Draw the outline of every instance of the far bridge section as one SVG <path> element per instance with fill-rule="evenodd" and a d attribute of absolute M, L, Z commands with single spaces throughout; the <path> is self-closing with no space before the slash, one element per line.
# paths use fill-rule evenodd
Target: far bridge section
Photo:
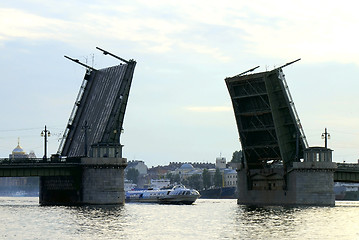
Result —
<path fill-rule="evenodd" d="M 359 164 L 341 163 L 337 163 L 338 168 L 336 170 L 334 173 L 334 181 L 337 182 L 342 182 L 359 183 Z"/>
<path fill-rule="evenodd" d="M 334 205 L 335 201 L 333 190 L 333 176 L 336 166 L 332 161 L 332 150 L 319 147 L 308 147 L 304 132 L 286 81 L 282 68 L 300 60 L 298 59 L 273 70 L 257 73 L 250 73 L 259 67 L 259 66 L 225 80 L 232 102 L 243 154 L 241 166 L 237 171 L 238 175 L 238 203 L 252 205 Z"/>
<path fill-rule="evenodd" d="M 79 167 L 81 160 L 79 159 L 68 159 L 65 161 L 60 162 L 58 161 L 48 161 L 47 159 L 33 158 L 28 158 L 22 159 L 16 158 L 18 159 L 0 159 L 0 177 L 23 177 L 56 176 L 70 176 L 78 174 L 80 170 Z"/>

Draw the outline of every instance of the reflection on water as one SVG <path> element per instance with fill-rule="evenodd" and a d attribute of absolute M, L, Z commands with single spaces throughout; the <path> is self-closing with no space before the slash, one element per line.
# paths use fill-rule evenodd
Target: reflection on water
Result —
<path fill-rule="evenodd" d="M 125 221 L 127 220 L 125 214 L 125 210 L 123 206 L 85 206 L 83 207 L 74 207 L 70 208 L 68 214 L 71 219 L 72 224 L 68 226 L 69 231 L 73 231 L 74 234 L 82 237 L 86 237 L 91 238 L 94 233 L 99 236 L 105 236 L 109 233 L 115 233 L 119 234 L 124 231 Z"/>
<path fill-rule="evenodd" d="M 272 239 L 276 238 L 285 239 L 292 239 L 298 237 L 296 233 L 296 228 L 301 225 L 300 219 L 295 216 L 301 212 L 307 210 L 304 208 L 289 208 L 276 206 L 270 207 L 254 207 L 238 206 L 236 213 L 236 223 L 235 223 L 237 231 L 239 231 L 239 236 L 249 239 Z"/>
<path fill-rule="evenodd" d="M 241 205 L 237 205 L 235 200 L 219 200 L 199 199 L 194 205 L 166 205 L 131 203 L 124 206 L 84 206 L 80 207 L 46 206 L 38 206 L 38 198 L 0 198 L 0 211 L 3 221 L 0 225 L 0 239 L 170 239 L 305 239 L 359 239 L 357 227 L 359 222 L 359 202 L 337 202 L 335 207 L 248 207 Z"/>
<path fill-rule="evenodd" d="M 253 207 L 239 206 L 236 210 L 235 225 L 237 236 L 246 239 L 359 239 L 359 232 L 357 228 L 359 221 L 359 202 L 336 202 L 336 207 L 281 207 L 277 206 L 265 207 Z"/>

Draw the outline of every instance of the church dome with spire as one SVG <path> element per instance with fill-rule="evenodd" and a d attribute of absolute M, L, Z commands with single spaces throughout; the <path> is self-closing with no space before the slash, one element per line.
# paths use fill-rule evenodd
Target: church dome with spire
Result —
<path fill-rule="evenodd" d="M 12 151 L 12 154 L 26 154 L 24 150 L 23 150 L 19 144 L 18 144 L 16 148 Z"/>
<path fill-rule="evenodd" d="M 17 147 L 13 149 L 12 154 L 9 154 L 9 158 L 28 158 L 28 153 L 27 155 L 25 151 L 24 151 L 20 145 L 20 139 L 18 139 L 18 143 Z"/>

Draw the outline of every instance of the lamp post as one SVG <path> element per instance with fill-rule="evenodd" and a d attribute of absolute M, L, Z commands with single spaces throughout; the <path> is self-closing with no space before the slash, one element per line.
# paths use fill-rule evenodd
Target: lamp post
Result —
<path fill-rule="evenodd" d="M 321 135 L 322 139 L 326 140 L 325 141 L 325 148 L 327 148 L 327 142 L 329 138 L 330 140 L 330 135 L 327 131 L 327 128 L 325 128 L 325 132 L 321 134 L 323 135 Z"/>
<path fill-rule="evenodd" d="M 44 137 L 44 154 L 43 158 L 44 160 L 47 159 L 47 137 L 50 137 L 50 131 L 48 130 L 47 129 L 45 124 L 45 128 L 46 129 L 42 130 L 41 135 L 41 137 Z"/>

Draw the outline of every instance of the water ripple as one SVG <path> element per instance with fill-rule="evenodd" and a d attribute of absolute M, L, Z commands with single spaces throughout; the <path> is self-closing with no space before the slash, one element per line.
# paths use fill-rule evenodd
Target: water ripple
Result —
<path fill-rule="evenodd" d="M 84 206 L 80 207 L 48 206 L 38 206 L 38 198 L 0 198 L 0 211 L 3 221 L 0 225 L 0 239 L 7 239 L 156 239 L 290 239 L 359 239 L 359 231 L 356 227 L 359 223 L 359 202 L 337 202 L 335 207 L 248 207 L 236 204 L 236 200 L 212 200 L 200 199 L 193 205 L 183 205 L 127 204 L 123 206 Z"/>

